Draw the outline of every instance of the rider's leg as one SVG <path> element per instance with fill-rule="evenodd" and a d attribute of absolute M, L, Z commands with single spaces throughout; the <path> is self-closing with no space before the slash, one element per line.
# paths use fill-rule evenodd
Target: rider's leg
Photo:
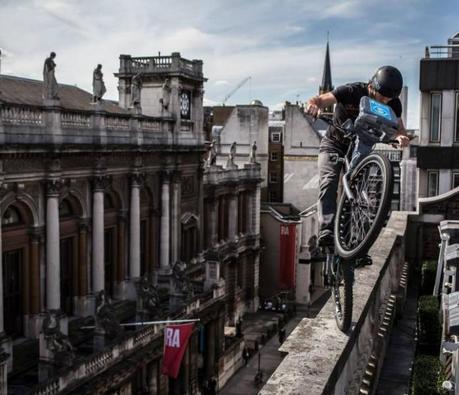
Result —
<path fill-rule="evenodd" d="M 338 160 L 341 155 L 337 152 L 320 152 L 318 160 L 319 172 L 319 192 L 318 207 L 319 229 L 319 245 L 329 245 L 333 244 L 333 229 L 337 203 L 336 204 L 340 173 L 342 168 L 342 163 Z"/>
<path fill-rule="evenodd" d="M 357 136 L 356 139 L 354 149 L 353 151 L 349 169 L 349 175 L 353 171 L 360 161 L 367 156 L 370 152 L 373 146 L 373 144 L 364 140 L 359 136 Z"/>

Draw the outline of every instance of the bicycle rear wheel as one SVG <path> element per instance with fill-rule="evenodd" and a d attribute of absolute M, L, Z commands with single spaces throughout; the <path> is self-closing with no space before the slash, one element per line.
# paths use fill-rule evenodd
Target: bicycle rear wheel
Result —
<path fill-rule="evenodd" d="M 359 258 L 365 255 L 378 236 L 380 231 L 383 226 L 389 212 L 393 189 L 393 173 L 391 164 L 386 157 L 377 153 L 373 153 L 366 157 L 357 167 L 350 178 L 349 185 L 355 197 L 354 201 L 350 201 L 344 192 L 341 197 L 338 205 L 334 230 L 335 247 L 338 255 L 347 260 Z"/>
<path fill-rule="evenodd" d="M 353 299 L 353 272 L 351 262 L 342 260 L 338 257 L 335 257 L 332 290 L 335 306 L 335 317 L 338 327 L 341 331 L 346 332 L 350 329 L 352 321 Z"/>

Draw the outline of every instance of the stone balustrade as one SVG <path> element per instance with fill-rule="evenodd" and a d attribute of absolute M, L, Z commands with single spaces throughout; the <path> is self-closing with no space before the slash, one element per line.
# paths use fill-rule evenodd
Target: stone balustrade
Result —
<path fill-rule="evenodd" d="M 2 123 L 6 125 L 13 125 L 40 126 L 44 126 L 44 113 L 43 109 L 35 107 L 19 105 L 18 106 L 6 105 L 6 104 L 0 107 L 0 118 Z"/>
<path fill-rule="evenodd" d="M 62 128 L 78 128 L 89 129 L 93 127 L 93 119 L 90 113 L 74 112 L 70 112 L 66 111 L 61 113 L 61 124 Z"/>
<path fill-rule="evenodd" d="M 214 165 L 207 167 L 204 176 L 204 184 L 211 185 L 218 185 L 227 183 L 240 182 L 245 179 L 249 179 L 253 181 L 261 181 L 261 166 L 257 163 L 252 164 L 246 164 L 243 168 L 225 169 L 222 166 Z"/>
<path fill-rule="evenodd" d="M 0 141 L 4 144 L 29 144 L 46 145 L 75 144 L 98 146 L 126 144 L 135 145 L 163 144 L 167 145 L 173 142 L 172 136 L 175 120 L 169 117 L 151 117 L 134 114 L 117 114 L 100 111 L 96 106 L 94 111 L 81 111 L 64 109 L 58 106 L 48 107 L 39 107 L 20 105 L 5 104 L 0 103 Z M 200 142 L 199 137 L 193 136 L 193 140 L 182 141 L 175 139 L 174 144 L 196 144 Z"/>
<path fill-rule="evenodd" d="M 72 367 L 67 373 L 62 375 L 58 378 L 50 380 L 44 384 L 37 386 L 32 393 L 36 395 L 47 395 L 56 394 L 70 388 L 81 379 L 88 379 L 107 369 L 124 358 L 129 354 L 138 350 L 154 340 L 156 338 L 160 338 L 162 335 L 158 329 L 152 326 L 149 326 L 136 331 L 127 336 L 117 344 L 97 353 L 92 355 L 77 365 Z"/>
<path fill-rule="evenodd" d="M 160 341 L 163 335 L 161 328 L 156 325 L 145 325 L 147 326 L 126 334 L 124 338 L 116 344 L 108 347 L 101 351 L 92 355 L 71 368 L 67 373 L 60 375 L 60 377 L 51 379 L 45 383 L 36 387 L 32 393 L 36 395 L 50 395 L 60 393 L 61 391 L 70 389 L 74 384 L 83 379 L 87 380 L 112 366 L 125 358 L 129 354 L 136 352 L 156 340 Z M 225 298 L 225 294 L 214 296 L 214 299 L 209 299 L 207 293 L 203 293 L 192 298 L 183 309 L 184 317 L 181 312 L 168 318 L 173 319 L 182 319 L 187 317 L 196 316 L 197 312 L 203 310 L 211 303 L 217 303 Z"/>
<path fill-rule="evenodd" d="M 131 57 L 130 55 L 120 55 L 120 64 L 119 75 L 127 74 L 146 73 L 156 73 L 173 72 L 187 74 L 198 77 L 202 77 L 202 67 L 203 65 L 201 60 L 188 60 L 180 57 L 180 53 L 175 52 L 168 56 L 135 57 Z"/>
<path fill-rule="evenodd" d="M 405 236 L 407 232 L 408 214 L 401 212 L 393 212 L 388 223 L 369 252 L 373 260 L 373 265 L 355 270 L 353 317 L 353 327 L 350 333 L 345 334 L 338 330 L 334 316 L 335 304 L 331 298 L 315 319 L 304 318 L 279 349 L 287 355 L 260 392 L 261 395 L 298 394 L 345 394 L 374 393 L 396 311 L 402 309 L 406 293 L 407 276 L 408 268 L 405 262 Z"/>

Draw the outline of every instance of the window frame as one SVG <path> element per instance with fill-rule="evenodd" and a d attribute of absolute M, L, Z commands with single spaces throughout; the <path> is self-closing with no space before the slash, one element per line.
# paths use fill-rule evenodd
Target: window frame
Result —
<path fill-rule="evenodd" d="M 439 170 L 428 170 L 427 173 L 427 195 L 428 197 L 437 196 L 439 193 Z M 436 185 L 435 190 L 436 188 L 435 194 L 431 194 L 430 185 L 430 176 L 435 174 L 436 176 Z"/>
<path fill-rule="evenodd" d="M 277 151 L 271 151 L 270 154 L 270 161 L 275 162 L 277 162 L 279 159 L 279 152 Z M 276 155 L 275 156 L 275 157 L 272 156 Z"/>
<path fill-rule="evenodd" d="M 277 171 L 272 171 L 270 172 L 269 173 L 269 183 L 273 184 L 277 184 L 279 182 L 278 179 L 278 175 Z M 273 176 L 274 174 L 274 178 Z"/>
<path fill-rule="evenodd" d="M 271 135 L 271 142 L 276 143 L 281 143 L 281 132 L 272 132 Z M 276 140 L 275 138 L 276 135 Z"/>
<path fill-rule="evenodd" d="M 454 127 L 454 143 L 459 143 L 459 91 L 456 91 L 455 94 L 455 109 L 454 114 L 455 112 Z"/>
<path fill-rule="evenodd" d="M 430 97 L 430 104 L 429 125 L 429 142 L 432 143 L 440 143 L 441 141 L 441 135 L 442 113 L 442 92 L 431 92 Z M 437 140 L 433 140 L 432 137 L 432 133 L 433 127 L 432 129 L 433 121 L 432 115 L 433 105 L 433 97 L 437 95 L 440 99 L 439 103 L 438 120 L 438 131 Z"/>
<path fill-rule="evenodd" d="M 451 189 L 454 189 L 455 188 L 454 183 L 454 179 L 456 175 L 458 178 L 458 185 L 455 187 L 459 187 L 459 170 L 453 170 L 452 173 L 451 185 Z"/>

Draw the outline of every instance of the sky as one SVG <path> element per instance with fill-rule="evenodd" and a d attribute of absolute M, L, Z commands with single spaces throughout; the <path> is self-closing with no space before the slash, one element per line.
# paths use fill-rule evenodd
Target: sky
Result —
<path fill-rule="evenodd" d="M 399 68 L 409 89 L 409 97 L 407 113 L 409 128 L 417 128 L 419 124 L 419 60 L 423 57 L 425 46 L 446 44 L 448 37 L 459 31 L 459 0 L 301 0 L 168 0 L 127 0 L 0 0 L 0 25 L 1 73 L 41 80 L 43 62 L 52 50 L 56 53 L 56 77 L 58 82 L 76 85 L 88 91 L 92 91 L 92 71 L 98 63 L 102 63 L 107 92 L 105 98 L 118 100 L 117 81 L 113 74 L 118 70 L 120 53 L 135 56 L 152 56 L 179 52 L 186 59 L 203 59 L 204 73 L 208 80 L 205 86 L 205 105 L 219 104 L 245 77 L 252 77 L 228 100 L 227 105 L 248 103 L 256 98 L 272 109 L 280 109 L 285 101 L 304 101 L 317 93 L 321 81 L 327 37 L 329 31 L 332 78 L 335 86 L 354 81 L 367 81 L 379 65 L 390 64 Z"/>

